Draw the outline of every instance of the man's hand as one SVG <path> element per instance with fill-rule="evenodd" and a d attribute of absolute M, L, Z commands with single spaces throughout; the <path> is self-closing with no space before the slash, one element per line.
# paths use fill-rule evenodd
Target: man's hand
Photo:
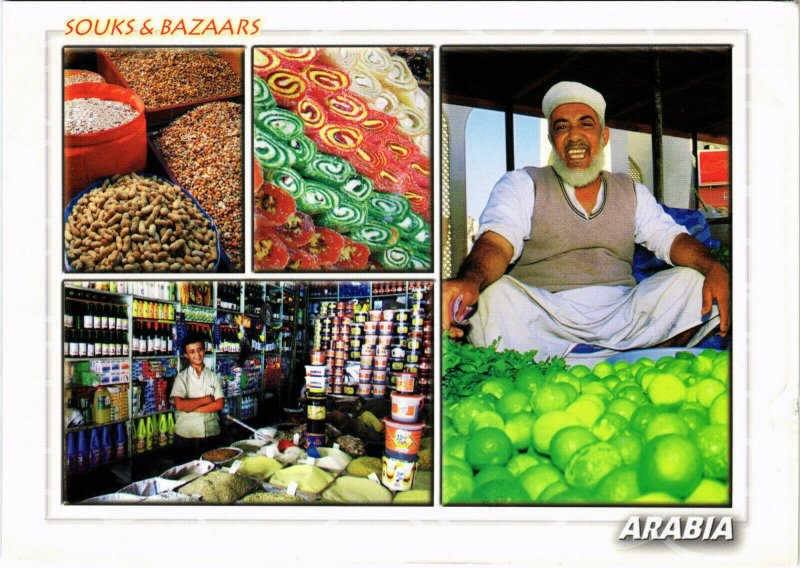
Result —
<path fill-rule="evenodd" d="M 475 304 L 478 300 L 480 290 L 478 284 L 467 278 L 455 278 L 457 279 L 446 280 L 443 284 L 442 307 L 443 314 L 442 321 L 442 326 L 444 331 L 449 331 L 451 337 L 456 338 L 463 337 L 464 331 L 453 322 L 451 316 L 452 316 L 451 307 L 458 297 L 461 296 L 462 300 L 459 312 L 456 316 L 459 320 L 463 316 L 467 307 Z"/>
<path fill-rule="evenodd" d="M 705 275 L 705 279 L 702 291 L 702 302 L 701 313 L 705 315 L 709 314 L 712 308 L 713 301 L 717 301 L 720 317 L 720 335 L 724 337 L 727 336 L 729 326 L 730 304 L 730 281 L 728 273 L 722 264 L 715 262 L 710 268 Z"/>

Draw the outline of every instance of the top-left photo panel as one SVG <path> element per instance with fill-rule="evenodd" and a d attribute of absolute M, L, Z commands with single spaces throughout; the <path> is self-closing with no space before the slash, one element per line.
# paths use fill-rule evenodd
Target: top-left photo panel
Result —
<path fill-rule="evenodd" d="M 244 272 L 244 267 L 243 48 L 127 47 L 89 48 L 64 48 L 63 53 L 63 187 L 64 269 L 68 272 Z"/>

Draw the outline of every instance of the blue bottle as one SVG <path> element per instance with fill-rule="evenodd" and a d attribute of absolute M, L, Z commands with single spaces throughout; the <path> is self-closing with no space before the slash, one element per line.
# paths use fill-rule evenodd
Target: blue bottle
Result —
<path fill-rule="evenodd" d="M 104 426 L 101 431 L 101 463 L 106 464 L 112 461 L 115 453 L 115 448 L 113 444 L 112 445 L 110 426 Z"/>
<path fill-rule="evenodd" d="M 115 456 L 117 460 L 125 459 L 126 455 L 126 431 L 124 423 L 119 423 L 117 424 L 115 440 Z"/>
<path fill-rule="evenodd" d="M 86 432 L 85 430 L 78 431 L 77 440 L 76 472 L 80 472 L 84 471 L 88 468 L 89 458 L 89 447 Z"/>
<path fill-rule="evenodd" d="M 71 432 L 67 434 L 66 446 L 67 464 L 67 474 L 74 474 L 77 470 L 77 457 L 78 453 L 76 441 L 76 436 L 74 432 Z"/>
<path fill-rule="evenodd" d="M 100 438 L 98 432 L 98 428 L 91 429 L 89 448 L 89 468 L 95 468 L 101 464 L 101 447 Z"/>

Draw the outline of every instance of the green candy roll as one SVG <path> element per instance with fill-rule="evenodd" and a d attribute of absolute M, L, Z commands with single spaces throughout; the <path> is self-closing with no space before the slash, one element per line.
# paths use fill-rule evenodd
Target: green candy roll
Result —
<path fill-rule="evenodd" d="M 339 187 L 355 175 L 355 168 L 348 162 L 338 157 L 318 152 L 317 154 L 306 163 L 298 168 L 305 178 L 312 179 L 328 184 L 335 187 Z"/>
<path fill-rule="evenodd" d="M 255 129 L 253 145 L 254 153 L 257 158 L 264 168 L 277 168 L 286 166 L 290 167 L 295 164 L 296 160 L 295 154 L 282 142 L 274 136 L 259 129 Z"/>
<path fill-rule="evenodd" d="M 296 202 L 299 210 L 310 215 L 317 215 L 325 213 L 331 210 L 339 205 L 339 198 L 335 190 L 324 184 L 311 180 L 305 180 L 305 191 Z"/>
<path fill-rule="evenodd" d="M 395 270 L 405 269 L 409 267 L 413 258 L 413 253 L 411 249 L 399 244 L 387 248 L 375 255 L 375 260 L 381 264 L 385 268 Z"/>
<path fill-rule="evenodd" d="M 305 135 L 301 135 L 289 141 L 287 145 L 295 154 L 297 168 L 306 164 L 317 155 L 317 148 L 313 141 Z"/>
<path fill-rule="evenodd" d="M 413 251 L 412 257 L 410 262 L 407 268 L 414 270 L 431 270 L 431 260 L 430 256 L 420 255 L 415 251 Z"/>
<path fill-rule="evenodd" d="M 404 239 L 404 242 L 413 249 L 420 252 L 430 252 L 432 234 L 430 226 L 428 224 L 414 234 Z"/>
<path fill-rule="evenodd" d="M 304 134 L 304 123 L 300 117 L 290 111 L 280 108 L 272 108 L 255 113 L 254 123 L 258 129 L 273 135 L 281 141 L 286 142 Z"/>
<path fill-rule="evenodd" d="M 375 222 L 368 222 L 359 229 L 348 236 L 351 240 L 365 244 L 373 253 L 378 253 L 394 245 L 398 240 L 399 234 L 396 228 L 390 226 L 383 223 Z"/>
<path fill-rule="evenodd" d="M 286 191 L 296 200 L 299 200 L 305 190 L 305 181 L 299 173 L 292 168 L 284 167 L 278 167 L 280 168 L 264 169 L 264 179 Z"/>
<path fill-rule="evenodd" d="M 367 220 L 366 208 L 359 203 L 342 201 L 335 207 L 321 216 L 317 221 L 320 226 L 326 227 L 341 233 L 349 232 L 365 224 Z"/>
<path fill-rule="evenodd" d="M 277 104 L 266 82 L 257 75 L 254 76 L 253 95 L 253 100 L 254 114 L 264 110 L 268 110 L 276 107 Z"/>
<path fill-rule="evenodd" d="M 373 219 L 394 224 L 403 219 L 411 212 L 410 204 L 406 198 L 399 195 L 384 193 L 375 193 L 369 198 L 368 205 L 368 215 Z"/>
<path fill-rule="evenodd" d="M 413 211 L 412 211 L 401 220 L 393 224 L 401 231 L 404 236 L 410 235 L 414 235 L 423 228 L 425 227 L 426 223 L 422 217 Z"/>
<path fill-rule="evenodd" d="M 343 193 L 356 202 L 365 202 L 372 194 L 374 190 L 374 185 L 372 181 L 364 176 L 358 174 L 343 183 L 340 188 Z"/>

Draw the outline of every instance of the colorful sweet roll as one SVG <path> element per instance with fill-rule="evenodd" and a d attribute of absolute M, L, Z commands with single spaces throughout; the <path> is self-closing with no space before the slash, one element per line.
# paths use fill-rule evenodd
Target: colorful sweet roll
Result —
<path fill-rule="evenodd" d="M 316 257 L 306 250 L 299 248 L 289 250 L 290 257 L 287 266 L 288 269 L 296 271 L 306 271 L 319 270 L 320 266 Z"/>
<path fill-rule="evenodd" d="M 256 157 L 264 168 L 277 168 L 285 166 L 293 166 L 297 161 L 295 152 L 284 143 L 273 135 L 260 129 L 256 128 L 254 131 L 253 150 Z"/>
<path fill-rule="evenodd" d="M 408 266 L 409 269 L 414 270 L 431 270 L 431 257 L 429 256 L 419 255 L 418 253 L 414 253 Z"/>
<path fill-rule="evenodd" d="M 327 227 L 341 233 L 346 233 L 357 229 L 365 225 L 367 221 L 367 216 L 366 207 L 360 203 L 349 201 L 340 201 L 340 203 L 319 217 L 317 222 L 322 226 Z"/>
<path fill-rule="evenodd" d="M 370 218 L 389 223 L 395 223 L 405 218 L 411 212 L 411 207 L 408 201 L 405 197 L 399 195 L 374 193 L 368 200 L 368 213 Z"/>
<path fill-rule="evenodd" d="M 372 134 L 377 134 L 390 132 L 397 126 L 397 119 L 385 113 L 371 109 L 366 119 L 363 120 L 360 124 L 361 128 L 366 132 Z"/>
<path fill-rule="evenodd" d="M 277 226 L 286 222 L 289 216 L 296 212 L 296 205 L 295 200 L 291 194 L 280 187 L 269 182 L 264 182 L 257 189 L 254 196 L 254 207 L 256 215 L 256 225 Z"/>
<path fill-rule="evenodd" d="M 326 48 L 321 48 L 319 57 L 317 61 L 319 63 L 335 67 L 350 73 L 353 68 L 357 65 L 360 57 L 360 49 L 349 47 L 330 47 Z"/>
<path fill-rule="evenodd" d="M 404 238 L 415 235 L 421 230 L 426 227 L 427 224 L 422 217 L 412 211 L 403 218 L 395 222 L 394 224 L 400 231 Z"/>
<path fill-rule="evenodd" d="M 253 89 L 253 102 L 254 112 L 275 108 L 277 104 L 265 80 L 264 80 L 256 74 L 253 79 L 254 80 Z"/>
<path fill-rule="evenodd" d="M 370 252 L 368 247 L 362 243 L 358 243 L 344 236 L 344 244 L 337 260 L 333 267 L 337 269 L 346 270 L 362 270 L 367 268 Z"/>
<path fill-rule="evenodd" d="M 430 174 L 431 176 L 430 161 L 428 158 L 421 156 L 417 156 L 411 160 L 408 166 L 407 171 L 412 181 L 417 187 L 424 188 L 430 187 Z"/>
<path fill-rule="evenodd" d="M 401 106 L 399 99 L 391 91 L 384 90 L 380 95 L 369 101 L 368 106 L 374 110 L 386 113 L 393 116 Z"/>
<path fill-rule="evenodd" d="M 361 226 L 359 229 L 349 234 L 351 240 L 365 244 L 373 253 L 379 252 L 392 246 L 398 241 L 399 233 L 397 229 L 384 223 L 370 221 Z"/>
<path fill-rule="evenodd" d="M 292 139 L 287 142 L 287 147 L 293 152 L 295 157 L 294 166 L 299 168 L 299 167 L 308 163 L 317 155 L 317 148 L 313 141 L 308 136 L 301 135 Z"/>
<path fill-rule="evenodd" d="M 368 199 L 372 196 L 374 189 L 374 184 L 369 178 L 357 174 L 342 184 L 339 189 L 350 200 L 360 203 L 366 203 Z"/>
<path fill-rule="evenodd" d="M 275 271 L 284 269 L 287 265 L 289 260 L 289 253 L 286 245 L 280 237 L 275 233 L 264 233 L 255 235 L 254 242 L 254 271 Z"/>
<path fill-rule="evenodd" d="M 350 71 L 350 85 L 349 90 L 369 101 L 379 96 L 383 90 L 383 86 L 380 81 L 375 75 L 364 69 L 354 69 Z"/>
<path fill-rule="evenodd" d="M 297 101 L 293 109 L 296 114 L 302 119 L 305 124 L 305 128 L 306 132 L 312 132 L 317 131 L 327 122 L 327 118 L 323 103 L 309 96 L 305 96 Z"/>
<path fill-rule="evenodd" d="M 318 154 L 306 163 L 298 167 L 301 174 L 307 179 L 313 179 L 337 187 L 339 186 L 355 175 L 355 169 L 350 163 L 343 159 L 332 155 L 321 153 L 316 153 Z"/>
<path fill-rule="evenodd" d="M 310 88 L 330 94 L 346 89 L 350 86 L 350 77 L 344 72 L 330 66 L 316 64 L 312 64 L 304 68 L 302 73 Z"/>
<path fill-rule="evenodd" d="M 388 158 L 399 167 L 401 163 L 415 159 L 418 157 L 417 147 L 409 140 L 399 135 L 391 133 L 376 135 L 370 134 L 368 137 L 369 142 L 385 152 Z"/>
<path fill-rule="evenodd" d="M 267 48 L 255 48 L 253 56 L 253 69 L 255 74 L 263 78 L 268 77 L 269 72 L 279 67 L 282 62 L 274 50 Z"/>
<path fill-rule="evenodd" d="M 406 190 L 403 195 L 407 200 L 411 206 L 411 210 L 419 215 L 428 222 L 431 222 L 430 191 L 414 187 Z"/>
<path fill-rule="evenodd" d="M 337 118 L 346 122 L 363 122 L 369 115 L 369 109 L 367 103 L 357 95 L 347 92 L 331 94 L 324 99 L 324 103 L 329 115 Z"/>
<path fill-rule="evenodd" d="M 336 190 L 322 183 L 312 180 L 305 180 L 305 190 L 297 201 L 297 208 L 304 213 L 311 215 L 317 215 L 322 214 L 330 210 L 339 205 L 339 198 Z"/>
<path fill-rule="evenodd" d="M 293 249 L 302 246 L 308 242 L 313 235 L 315 229 L 315 225 L 311 216 L 296 210 L 296 212 L 289 216 L 286 222 L 279 226 L 272 228 L 265 228 L 276 233 L 279 237 L 288 247 Z M 256 227 L 257 232 L 260 227 Z"/>
<path fill-rule="evenodd" d="M 377 191 L 390 194 L 404 195 L 412 185 L 409 176 L 397 167 L 388 164 L 384 169 L 379 172 L 373 179 L 374 184 Z"/>
<path fill-rule="evenodd" d="M 399 119 L 395 130 L 399 133 L 410 138 L 424 134 L 429 133 L 429 116 L 417 110 L 402 104 L 392 115 Z"/>
<path fill-rule="evenodd" d="M 287 65 L 302 68 L 314 62 L 320 55 L 319 50 L 315 48 L 295 47 L 290 47 L 286 48 L 272 48 L 276 55 Z"/>
<path fill-rule="evenodd" d="M 319 150 L 346 159 L 350 157 L 364 141 L 364 134 L 358 126 L 338 123 L 329 123 L 324 125 L 316 132 L 310 133 L 311 138 L 317 145 Z"/>
<path fill-rule="evenodd" d="M 415 144 L 418 148 L 420 154 L 426 157 L 430 157 L 431 147 L 431 137 L 430 133 L 424 133 L 426 134 L 421 134 L 413 138 Z"/>
<path fill-rule="evenodd" d="M 359 50 L 359 60 L 355 67 L 358 69 L 363 69 L 374 74 L 379 78 L 388 73 L 392 65 L 392 57 L 385 49 L 379 48 L 364 48 Z"/>
<path fill-rule="evenodd" d="M 283 66 L 270 72 L 266 79 L 268 87 L 279 106 L 287 107 L 292 107 L 305 96 L 308 86 L 299 70 Z"/>
<path fill-rule="evenodd" d="M 374 254 L 375 260 L 381 264 L 384 268 L 392 270 L 398 270 L 406 268 L 411 264 L 413 256 L 413 250 L 400 244 L 389 247 L 379 252 Z"/>
<path fill-rule="evenodd" d="M 292 168 L 283 167 L 271 168 L 264 169 L 263 174 L 266 181 L 286 191 L 290 196 L 296 200 L 301 197 L 305 189 L 305 181 L 301 175 Z"/>
<path fill-rule="evenodd" d="M 405 244 L 409 246 L 414 250 L 423 253 L 430 252 L 431 248 L 431 241 L 432 235 L 430 226 L 426 225 L 414 234 L 403 240 Z"/>
<path fill-rule="evenodd" d="M 398 98 L 402 104 L 410 108 L 412 108 L 428 116 L 430 115 L 431 106 L 430 103 L 430 98 L 426 92 L 420 88 L 418 88 L 408 91 L 402 91 L 397 94 Z"/>
<path fill-rule="evenodd" d="M 317 227 L 309 242 L 302 247 L 303 250 L 311 254 L 316 260 L 319 267 L 328 267 L 336 263 L 345 244 L 345 240 L 343 236 L 330 229 L 322 227 Z"/>
<path fill-rule="evenodd" d="M 350 159 L 351 163 L 359 173 L 369 177 L 374 177 L 383 169 L 388 165 L 388 159 L 385 153 L 376 146 L 366 141 L 356 149 Z"/>
<path fill-rule="evenodd" d="M 273 108 L 254 113 L 254 123 L 257 128 L 274 136 L 280 140 L 286 142 L 303 134 L 305 127 L 303 120 L 293 112 L 280 108 Z"/>
<path fill-rule="evenodd" d="M 390 90 L 395 93 L 406 91 L 412 91 L 418 88 L 418 84 L 413 74 L 404 60 L 400 57 L 394 56 L 391 59 L 389 68 L 385 74 L 379 75 L 379 79 L 386 89 Z"/>

